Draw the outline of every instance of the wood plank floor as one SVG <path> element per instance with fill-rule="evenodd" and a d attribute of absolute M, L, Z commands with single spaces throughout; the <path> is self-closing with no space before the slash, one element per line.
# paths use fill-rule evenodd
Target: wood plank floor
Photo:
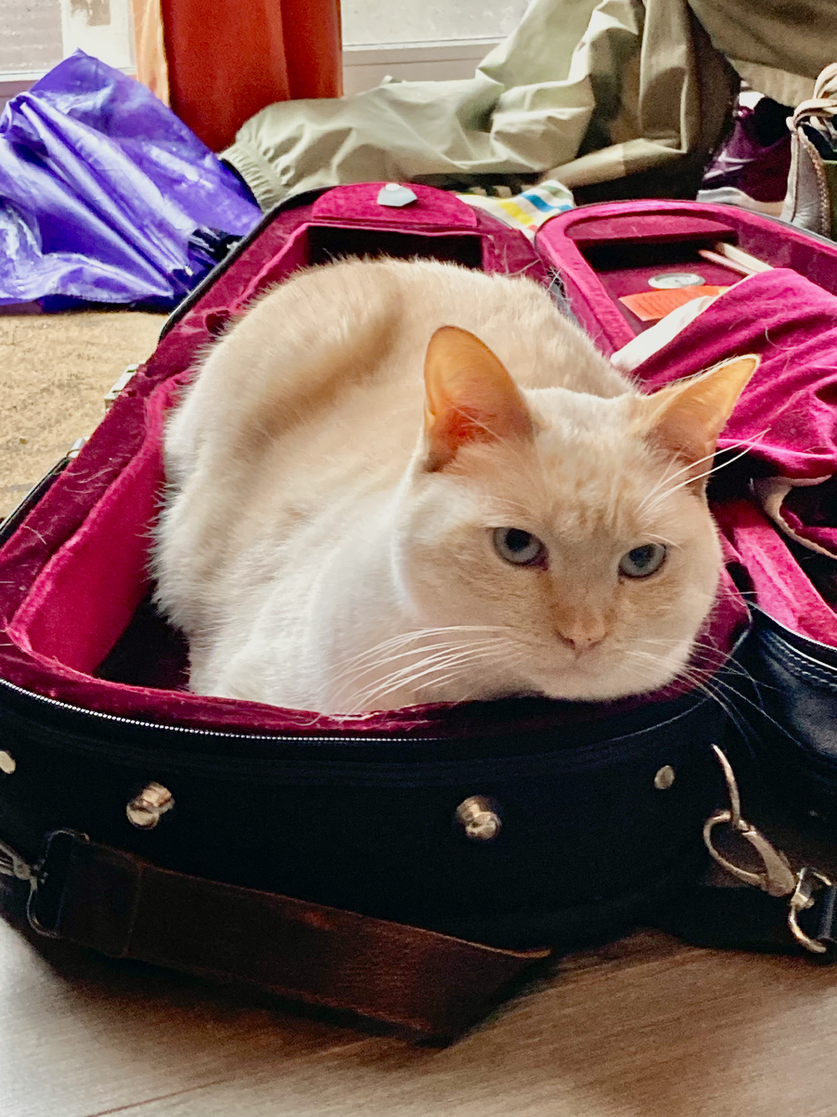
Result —
<path fill-rule="evenodd" d="M 707 951 L 687 947 L 660 933 L 642 931 L 603 949 L 580 952 L 561 961 L 456 1044 L 444 1049 L 425 1048 L 282 1008 L 254 1005 L 200 981 L 136 964 L 120 963 L 48 942 L 37 945 L 0 921 L 0 1117 L 97 1117 L 117 1113 L 148 1117 L 481 1117 L 833 1117 L 837 1114 L 837 967 L 821 968 L 796 959 Z M 141 359 L 152 346 L 160 321 L 123 313 L 63 319 L 0 319 L 0 386 L 4 398 L 0 439 L 0 489 L 7 503 L 31 481 L 101 414 L 99 399 L 129 360 Z M 833 850 L 825 849 L 826 866 L 837 867 Z"/>
<path fill-rule="evenodd" d="M 639 933 L 604 950 L 577 954 L 500 1008 L 490 1019 L 447 1049 L 426 1048 L 277 1009 L 247 1005 L 193 979 L 134 964 L 118 963 L 51 944 L 47 956 L 0 922 L 0 1112 L 6 1117 L 91 1117 L 123 1112 L 141 1117 L 349 1117 L 426 1117 L 429 1113 L 461 1117 L 714 1117 L 834 1116 L 837 1075 L 837 968 L 819 968 L 802 960 L 712 952 L 684 947 L 660 933 Z"/>

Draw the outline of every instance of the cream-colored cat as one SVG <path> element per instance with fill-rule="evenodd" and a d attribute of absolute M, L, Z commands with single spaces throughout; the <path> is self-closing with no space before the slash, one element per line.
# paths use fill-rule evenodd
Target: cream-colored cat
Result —
<path fill-rule="evenodd" d="M 421 703 L 532 693 L 570 699 L 609 699 L 659 688 L 682 671 L 718 590 L 721 552 L 703 492 L 716 440 L 758 359 L 746 356 L 650 396 L 641 396 L 555 307 L 544 290 L 528 280 L 487 275 L 436 262 L 347 262 L 303 272 L 262 299 L 211 351 L 168 425 L 164 452 L 170 489 L 159 529 L 156 562 L 158 601 L 191 642 L 191 685 L 194 691 L 332 713 L 349 713 Z"/>

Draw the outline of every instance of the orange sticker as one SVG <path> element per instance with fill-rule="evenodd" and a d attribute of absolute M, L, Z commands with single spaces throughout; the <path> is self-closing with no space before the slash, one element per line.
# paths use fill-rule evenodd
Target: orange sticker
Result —
<path fill-rule="evenodd" d="M 629 295 L 621 296 L 619 300 L 642 321 L 655 321 L 662 318 L 673 310 L 697 298 L 705 296 L 717 296 L 729 290 L 728 286 L 703 285 L 697 286 L 647 291 Z"/>

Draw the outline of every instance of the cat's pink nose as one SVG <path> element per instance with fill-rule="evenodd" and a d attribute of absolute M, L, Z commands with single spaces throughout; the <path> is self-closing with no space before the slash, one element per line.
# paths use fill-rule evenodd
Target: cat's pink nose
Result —
<path fill-rule="evenodd" d="M 565 629 L 557 629 L 556 634 L 561 642 L 567 644 L 578 654 L 593 648 L 601 643 L 607 634 L 604 624 L 591 627 L 569 627 Z"/>

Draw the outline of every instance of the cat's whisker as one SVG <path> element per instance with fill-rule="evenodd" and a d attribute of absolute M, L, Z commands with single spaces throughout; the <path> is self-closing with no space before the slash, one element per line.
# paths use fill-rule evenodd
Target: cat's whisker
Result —
<path fill-rule="evenodd" d="M 721 686 L 721 681 L 714 677 L 695 683 L 695 687 L 704 693 L 719 705 L 735 726 L 743 740 L 747 741 L 752 737 L 753 731 L 742 711 L 739 710 L 738 705 L 742 700 L 749 702 L 742 694 L 732 689 L 731 700 L 727 701 L 719 694 L 715 688 Z M 773 721 L 762 709 L 758 711 L 768 720 Z"/>
<path fill-rule="evenodd" d="M 695 477 L 690 477 L 680 485 L 664 492 L 651 506 L 649 510 L 652 511 L 658 506 L 659 502 L 671 493 L 684 486 L 709 475 L 731 464 L 747 454 L 752 449 L 758 447 L 758 439 L 768 432 L 770 428 L 765 429 L 749 439 L 743 439 L 733 443 L 723 449 L 725 453 L 740 447 L 746 447 L 741 453 L 716 465 L 715 460 L 718 454 L 717 450 L 680 468 L 673 473 L 667 473 L 649 492 L 638 507 L 637 512 L 641 512 L 665 484 L 688 472 L 695 467 L 709 461 L 713 463 L 709 469 Z"/>
<path fill-rule="evenodd" d="M 391 637 L 355 655 L 344 661 L 344 667 L 348 667 L 367 658 L 385 651 L 391 651 L 406 644 L 412 644 L 421 639 L 430 637 L 468 633 L 494 633 L 507 631 L 507 626 L 501 625 L 463 625 L 416 629 Z"/>
<path fill-rule="evenodd" d="M 682 549 L 680 545 L 669 539 L 655 533 L 645 533 L 645 538 L 652 542 L 657 542 L 676 550 Z"/>
<path fill-rule="evenodd" d="M 351 673 L 350 677 L 344 678 L 337 692 L 338 699 L 344 694 L 350 694 L 357 689 L 357 685 L 364 676 L 374 675 L 378 670 L 390 667 L 394 658 L 403 658 L 407 655 L 411 656 L 410 662 L 388 673 L 371 685 L 376 686 L 409 677 L 419 666 L 443 664 L 458 658 L 464 658 L 483 649 L 484 643 L 466 646 L 452 644 L 442 645 L 430 655 L 424 654 L 416 661 L 415 656 L 420 655 L 425 649 L 413 649 L 397 657 L 384 656 L 379 659 L 362 665 Z"/>
<path fill-rule="evenodd" d="M 449 681 L 461 679 L 461 671 L 452 671 L 444 675 L 433 678 L 419 685 L 416 689 L 420 691 L 428 689 L 432 686 L 437 687 L 443 685 Z M 504 663 L 512 665 L 520 661 L 521 657 L 510 656 L 504 659 Z"/>
<path fill-rule="evenodd" d="M 420 678 L 455 666 L 469 666 L 482 658 L 497 657 L 497 649 L 481 653 L 457 654 L 452 653 L 432 659 L 424 659 L 383 676 L 366 687 L 353 687 L 346 682 L 335 696 L 336 703 L 365 704 L 380 693 L 397 690 L 413 684 Z"/>
<path fill-rule="evenodd" d="M 416 693 L 433 687 L 437 688 L 453 681 L 461 684 L 464 680 L 462 668 L 440 675 L 436 675 L 415 686 Z M 523 657 L 507 654 L 504 658 L 504 665 L 508 667 L 522 661 Z M 399 683 L 398 685 L 390 688 L 386 691 L 375 696 L 381 702 L 388 694 L 395 693 L 403 684 Z M 463 697 L 457 697 L 456 701 L 467 701 L 477 696 L 473 685 L 467 694 L 463 693 Z M 371 699 L 366 699 L 367 706 Z M 471 666 L 469 661 L 465 666 Z"/>
<path fill-rule="evenodd" d="M 379 682 L 415 678 L 441 667 L 448 667 L 456 663 L 462 663 L 489 657 L 500 651 L 505 652 L 509 646 L 507 642 L 498 642 L 496 644 L 488 645 L 462 647 L 448 651 L 435 653 L 398 669 Z"/>
<path fill-rule="evenodd" d="M 507 512 L 513 517 L 520 515 L 527 517 L 531 517 L 531 506 L 528 507 L 521 502 L 513 500 L 509 498 L 493 498 L 491 504 L 491 510 L 499 516 Z"/>
<path fill-rule="evenodd" d="M 717 472 L 721 469 L 725 468 L 746 455 L 750 451 L 746 449 L 731 458 L 727 459 L 719 465 L 713 464 L 710 468 L 696 475 L 687 477 L 675 485 L 659 494 L 651 504 L 646 506 L 646 511 L 652 513 L 656 511 L 662 502 L 678 491 Z"/>
<path fill-rule="evenodd" d="M 681 681 L 704 693 L 721 707 L 745 739 L 751 738 L 754 731 L 740 707 L 742 701 L 760 716 L 770 723 L 786 737 L 798 744 L 797 739 L 761 706 L 739 690 L 730 682 L 716 674 L 701 672 L 688 665 L 677 674 L 676 681 Z M 752 676 L 737 664 L 740 669 L 737 673 L 753 683 Z M 763 689 L 763 684 L 759 681 L 758 689 Z"/>
<path fill-rule="evenodd" d="M 463 648 L 459 652 L 446 655 L 437 654 L 401 669 L 378 681 L 355 696 L 355 703 L 365 706 L 377 699 L 382 699 L 387 695 L 406 688 L 423 689 L 435 684 L 441 672 L 449 672 L 452 667 L 470 667 L 473 663 L 490 658 L 497 658 L 498 651 L 508 654 L 510 648 L 507 641 L 503 641 L 496 647 L 475 652 L 469 648 Z M 422 679 L 427 680 L 423 687 L 416 687 L 417 682 Z M 462 672 L 455 670 L 454 675 Z"/>
<path fill-rule="evenodd" d="M 741 733 L 745 734 L 748 727 L 743 723 L 735 704 L 735 699 L 744 698 L 728 684 L 724 684 L 717 676 L 695 670 L 692 666 L 685 666 L 672 681 L 685 683 L 693 689 L 705 694 L 717 704 Z M 638 650 L 629 650 L 628 654 L 633 658 L 655 661 L 661 664 L 665 661 L 649 652 L 645 654 Z M 726 685 L 734 697 L 728 699 L 723 690 Z M 714 689 L 718 687 L 720 693 Z"/>
<path fill-rule="evenodd" d="M 388 639 L 344 661 L 342 668 L 331 676 L 336 681 L 349 674 L 355 674 L 383 664 L 421 651 L 425 652 L 449 648 L 453 649 L 463 646 L 462 639 L 445 641 L 429 645 L 415 646 L 419 640 L 439 635 L 467 633 L 502 633 L 507 631 L 506 626 L 452 626 L 435 629 L 421 629 Z M 479 641 L 469 641 L 469 646 Z"/>

